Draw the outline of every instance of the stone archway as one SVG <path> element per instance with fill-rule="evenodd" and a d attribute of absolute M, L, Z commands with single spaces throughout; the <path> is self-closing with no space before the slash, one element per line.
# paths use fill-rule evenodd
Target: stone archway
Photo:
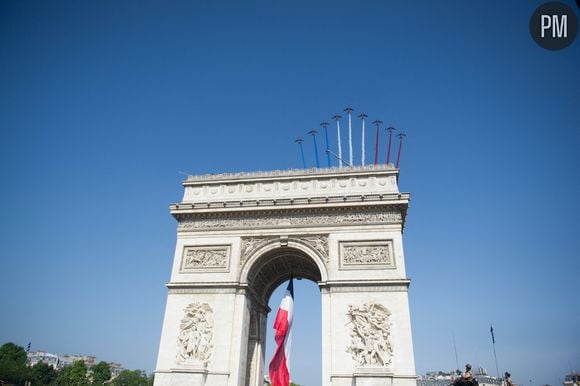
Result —
<path fill-rule="evenodd" d="M 267 301 L 274 289 L 293 274 L 317 282 L 321 292 L 322 316 L 322 385 L 331 386 L 416 385 L 408 299 L 409 280 L 406 275 L 402 233 L 410 196 L 398 190 L 398 170 L 391 166 L 379 165 L 362 167 L 250 173 L 229 175 L 191 176 L 184 182 L 185 191 L 181 202 L 171 206 L 171 212 L 177 221 L 177 240 L 157 363 L 155 386 L 199 385 L 224 386 L 262 386 L 266 316 L 269 311 Z"/>
<path fill-rule="evenodd" d="M 278 286 L 292 277 L 302 279 L 306 279 L 320 284 L 327 275 L 321 255 L 325 251 L 316 251 L 316 248 L 308 244 L 316 240 L 320 240 L 321 236 L 302 238 L 297 237 L 293 238 L 282 237 L 278 238 L 255 238 L 243 240 L 243 244 L 247 245 L 248 258 L 241 272 L 240 283 L 246 283 L 252 296 L 249 296 L 250 322 L 248 328 L 248 348 L 245 386 L 262 386 L 267 359 L 265 355 L 267 333 L 266 328 L 266 323 L 269 311 L 268 302 L 273 292 Z"/>

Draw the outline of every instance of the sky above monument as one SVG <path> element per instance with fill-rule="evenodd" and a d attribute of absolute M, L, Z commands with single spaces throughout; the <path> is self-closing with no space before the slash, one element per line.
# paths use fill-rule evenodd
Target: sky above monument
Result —
<path fill-rule="evenodd" d="M 573 369 L 580 370 L 580 200 L 580 75 L 580 41 L 561 51 L 548 51 L 536 45 L 529 33 L 529 20 L 540 1 L 487 2 L 283 1 L 246 2 L 174 1 L 0 1 L 0 269 L 2 280 L 0 343 L 9 341 L 52 352 L 91 355 L 151 372 L 155 367 L 177 226 L 167 207 L 181 199 L 183 175 L 297 168 L 303 167 L 295 137 L 303 136 L 307 167 L 315 164 L 309 131 L 348 106 L 406 132 L 398 187 L 413 194 L 404 234 L 407 275 L 412 279 L 409 295 L 417 373 L 455 369 L 454 335 L 460 367 L 467 361 L 496 373 L 489 327 L 494 324 L 499 372 L 510 370 L 516 383 L 531 386 L 559 383 Z M 315 284 L 303 280 L 296 284 L 293 379 L 307 386 L 320 385 L 320 302 Z M 360 159 L 360 120 L 354 119 L 354 158 Z M 366 141 L 367 161 L 372 159 L 374 132 L 368 124 Z M 284 287 L 271 296 L 271 308 L 277 309 Z M 381 132 L 380 160 L 384 163 L 386 136 Z M 273 349 L 272 329 L 268 329 L 268 353 Z M 336 135 L 331 135 L 331 146 L 336 150 Z"/>

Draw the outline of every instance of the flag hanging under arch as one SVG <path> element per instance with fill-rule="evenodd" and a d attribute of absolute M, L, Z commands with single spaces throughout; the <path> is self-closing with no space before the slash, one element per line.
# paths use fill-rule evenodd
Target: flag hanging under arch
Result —
<path fill-rule="evenodd" d="M 291 278 L 277 313 L 273 327 L 275 330 L 275 340 L 277 345 L 276 350 L 269 366 L 270 381 L 272 386 L 289 386 L 290 380 L 290 375 L 289 371 L 290 365 L 290 352 L 292 337 L 292 323 L 294 302 L 293 295 L 293 279 Z"/>

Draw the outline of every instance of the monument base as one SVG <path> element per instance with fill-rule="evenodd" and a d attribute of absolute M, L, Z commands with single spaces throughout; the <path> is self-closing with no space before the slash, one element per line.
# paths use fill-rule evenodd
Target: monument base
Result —
<path fill-rule="evenodd" d="M 361 368 L 357 368 L 353 375 L 354 381 L 353 386 L 393 386 L 393 373 L 390 368 L 386 367 L 363 367 Z"/>
<path fill-rule="evenodd" d="M 334 386 L 416 386 L 416 376 L 407 376 L 395 375 L 391 368 L 367 367 L 358 368 L 351 374 L 343 374 L 331 376 L 331 385 Z"/>
<path fill-rule="evenodd" d="M 155 386 L 203 386 L 207 385 L 224 386 L 228 386 L 229 372 L 223 372 L 209 371 L 206 366 L 200 365 L 185 365 L 178 368 L 172 368 L 167 371 L 157 371 L 155 374 Z"/>

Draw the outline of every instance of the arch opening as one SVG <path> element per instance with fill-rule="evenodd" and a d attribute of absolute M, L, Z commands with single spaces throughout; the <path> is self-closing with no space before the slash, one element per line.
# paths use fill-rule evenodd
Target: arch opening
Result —
<path fill-rule="evenodd" d="M 327 278 L 323 256 L 310 245 L 302 240 L 290 238 L 285 240 L 274 239 L 258 248 L 248 257 L 241 273 L 240 281 L 246 284 L 249 290 L 249 308 L 248 345 L 245 386 L 259 386 L 264 384 L 264 374 L 266 358 L 266 341 L 268 316 L 271 310 L 268 305 L 275 290 L 292 277 L 299 279 L 306 279 L 318 285 L 325 282 Z M 252 328 L 252 320 L 256 320 L 256 328 Z"/>
<path fill-rule="evenodd" d="M 247 276 L 247 282 L 254 292 L 263 302 L 267 304 L 274 290 L 282 283 L 293 277 L 297 279 L 308 279 L 318 284 L 322 279 L 322 273 L 313 258 L 303 251 L 292 247 L 280 247 L 269 251 L 261 255 L 252 265 Z"/>

